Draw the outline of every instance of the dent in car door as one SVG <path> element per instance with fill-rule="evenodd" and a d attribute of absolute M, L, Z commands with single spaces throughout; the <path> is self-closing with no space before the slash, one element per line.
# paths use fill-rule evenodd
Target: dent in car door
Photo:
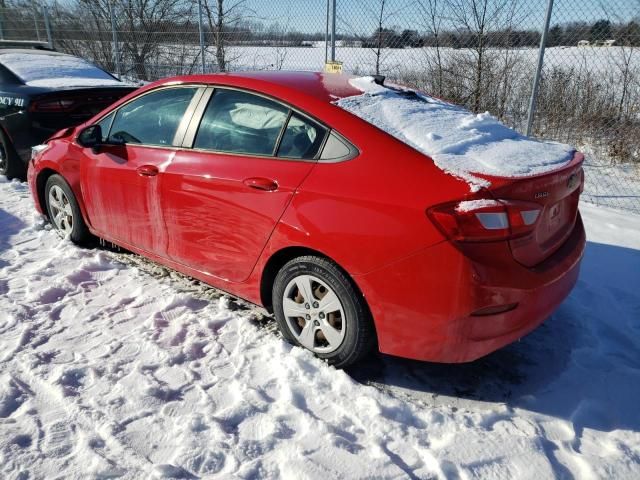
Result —
<path fill-rule="evenodd" d="M 296 161 L 275 158 L 272 154 L 283 135 L 283 129 L 290 116 L 288 109 L 276 103 L 249 94 L 217 89 L 208 105 L 194 140 L 194 147 L 208 150 L 183 150 L 177 153 L 171 164 L 165 171 L 162 188 L 165 221 L 169 237 L 168 251 L 170 258 L 205 273 L 236 282 L 244 281 L 250 274 L 273 229 L 289 203 L 296 189 L 314 166 L 314 161 Z M 274 144 L 272 128 L 277 130 Z M 204 131 L 210 136 L 202 137 Z M 225 112 L 216 115 L 210 112 Z"/>
<path fill-rule="evenodd" d="M 103 119 L 100 124 L 105 131 L 103 135 L 105 141 L 122 141 L 122 145 L 103 145 L 96 152 L 88 148 L 83 150 L 84 157 L 81 162 L 81 182 L 89 219 L 94 229 L 108 239 L 131 245 L 149 252 L 165 256 L 167 239 L 162 212 L 160 189 L 161 172 L 175 155 L 174 145 L 181 142 L 194 107 L 203 91 L 196 86 L 159 89 L 143 95 L 131 101 Z"/>

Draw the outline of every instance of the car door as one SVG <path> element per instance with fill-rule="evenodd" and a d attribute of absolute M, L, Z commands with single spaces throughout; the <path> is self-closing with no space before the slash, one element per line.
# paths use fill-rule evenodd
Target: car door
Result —
<path fill-rule="evenodd" d="M 200 118 L 197 112 L 184 140 L 193 148 L 179 151 L 163 174 L 162 190 L 165 222 L 168 234 L 168 252 L 170 258 L 205 273 L 234 282 L 244 281 L 250 274 L 273 229 L 289 203 L 296 189 L 315 164 L 315 160 L 327 130 L 312 120 L 277 102 L 249 92 L 232 89 L 217 88 L 203 97 L 200 108 L 205 111 Z"/>
<path fill-rule="evenodd" d="M 177 145 L 181 143 L 193 109 L 204 89 L 197 86 L 183 86 L 154 90 L 132 100 L 107 116 L 99 122 L 105 143 L 98 150 L 84 149 L 81 165 L 81 183 L 89 219 L 93 227 L 106 238 L 161 255 L 166 254 L 167 235 L 162 217 L 159 174 L 175 155 Z"/>

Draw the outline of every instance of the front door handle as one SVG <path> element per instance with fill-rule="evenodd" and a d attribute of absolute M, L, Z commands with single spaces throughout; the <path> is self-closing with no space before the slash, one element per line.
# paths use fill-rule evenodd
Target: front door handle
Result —
<path fill-rule="evenodd" d="M 159 172 L 158 168 L 156 166 L 152 165 L 143 165 L 137 168 L 137 170 L 138 174 L 142 176 L 156 176 Z"/>
<path fill-rule="evenodd" d="M 245 185 L 251 188 L 266 191 L 275 191 L 278 187 L 278 183 L 274 180 L 262 177 L 251 177 L 253 178 L 248 178 L 243 181 Z"/>

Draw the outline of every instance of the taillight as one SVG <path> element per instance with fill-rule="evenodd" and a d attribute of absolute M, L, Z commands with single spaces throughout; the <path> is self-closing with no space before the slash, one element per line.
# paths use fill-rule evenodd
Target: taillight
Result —
<path fill-rule="evenodd" d="M 57 99 L 53 100 L 48 100 L 36 101 L 32 102 L 29 107 L 29 111 L 36 112 L 64 112 L 69 110 L 74 107 L 76 102 L 70 99 Z"/>
<path fill-rule="evenodd" d="M 484 242 L 506 240 L 526 236 L 534 230 L 542 208 L 539 204 L 526 202 L 505 200 L 487 200 L 486 199 L 447 203 L 433 207 L 427 211 L 428 216 L 445 236 L 452 241 L 461 242 Z"/>

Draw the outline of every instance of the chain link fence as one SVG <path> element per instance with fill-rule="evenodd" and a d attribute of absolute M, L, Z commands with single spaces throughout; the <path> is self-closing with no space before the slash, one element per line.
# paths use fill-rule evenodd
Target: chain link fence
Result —
<path fill-rule="evenodd" d="M 488 111 L 509 125 L 535 136 L 571 143 L 586 153 L 587 186 L 583 198 L 591 202 L 640 212 L 640 0 L 404 0 L 336 0 L 335 59 L 342 62 L 344 71 L 357 74 L 382 74 L 392 81 L 415 87 L 478 112 Z M 47 40 L 47 22 L 54 48 L 90 59 L 126 79 L 147 81 L 178 74 L 246 70 L 321 70 L 331 53 L 327 40 L 331 24 L 332 0 L 67 0 L 47 1 L 0 1 L 0 32 L 4 39 Z M 553 3 L 538 88 L 535 97 L 536 114 L 529 127 L 529 112 L 549 3 Z"/>

